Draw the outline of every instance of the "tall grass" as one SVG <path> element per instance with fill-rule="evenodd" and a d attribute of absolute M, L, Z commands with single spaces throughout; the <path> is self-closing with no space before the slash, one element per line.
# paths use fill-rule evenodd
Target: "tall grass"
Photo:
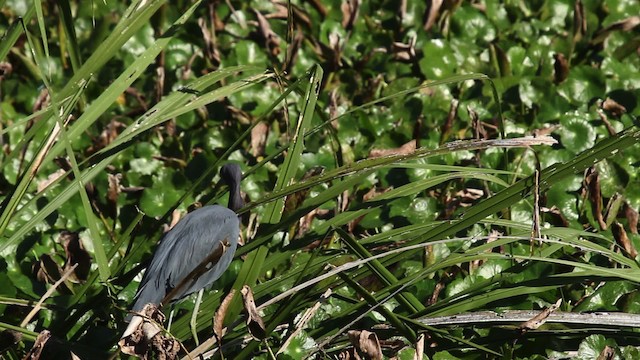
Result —
<path fill-rule="evenodd" d="M 107 84 L 96 80 L 109 63 L 168 3 L 158 0 L 136 1 L 129 5 L 107 36 L 83 62 L 72 17 L 63 15 L 64 40 L 74 67 L 62 76 L 49 64 L 62 64 L 65 54 L 51 48 L 50 28 L 40 0 L 23 18 L 26 27 L 11 27 L 0 48 L 3 58 L 10 52 L 22 30 L 27 39 L 26 61 L 32 62 L 51 99 L 47 107 L 22 119 L 4 119 L 3 133 L 25 131 L 20 143 L 10 143 L 0 162 L 3 169 L 15 168 L 22 151 L 25 160 L 3 194 L 0 216 L 0 250 L 9 275 L 1 280 L 16 289 L 2 295 L 2 304 L 29 308 L 44 292 L 27 267 L 45 253 L 53 254 L 61 266 L 65 258 L 63 249 L 52 241 L 63 230 L 80 231 L 93 262 L 88 278 L 82 283 L 65 282 L 28 326 L 16 326 L 16 315 L 4 315 L 0 328 L 21 332 L 27 349 L 39 331 L 47 329 L 68 348 L 91 359 L 117 352 L 116 344 L 140 273 L 174 209 L 186 209 L 193 201 L 219 201 L 225 190 L 208 186 L 222 162 L 232 160 L 248 162 L 248 137 L 258 120 L 282 124 L 278 119 L 285 111 L 292 122 L 261 160 L 245 165 L 245 190 L 254 196 L 242 212 L 256 216 L 256 226 L 244 232 L 246 244 L 239 249 L 230 271 L 205 298 L 196 325 L 201 338 L 209 339 L 196 353 L 215 343 L 211 320 L 228 290 L 251 286 L 267 326 L 267 339 L 262 341 L 249 337 L 239 295 L 228 308 L 222 347 L 225 357 L 243 359 L 280 351 L 294 357 L 292 349 L 301 349 L 297 356 L 334 356 L 347 347 L 345 331 L 387 325 L 380 337 L 400 336 L 405 346 L 412 347 L 420 334 L 425 333 L 444 350 L 462 350 L 487 358 L 509 352 L 489 337 L 487 331 L 466 332 L 426 326 L 419 321 L 422 317 L 452 315 L 479 310 L 550 304 L 580 283 L 595 279 L 638 281 L 640 273 L 637 262 L 619 253 L 612 238 L 575 228 L 549 225 L 533 237 L 532 224 L 510 219 L 510 208 L 519 204 L 534 219 L 534 193 L 540 194 L 638 142 L 640 131 L 631 128 L 600 142 L 567 162 L 553 164 L 537 174 L 518 175 L 509 160 L 550 144 L 541 139 L 502 139 L 449 142 L 438 148 L 419 148 L 411 152 L 349 162 L 339 158 L 319 175 L 304 178 L 306 143 L 329 144 L 335 139 L 332 126 L 349 127 L 349 114 L 365 114 L 378 106 L 419 94 L 425 89 L 452 86 L 471 81 L 487 83 L 492 96 L 487 105 L 503 123 L 497 88 L 485 74 L 459 75 L 385 95 L 330 119 L 326 113 L 325 70 L 316 64 L 288 83 L 270 68 L 245 65 L 221 67 L 174 87 L 142 114 L 127 122 L 111 141 L 90 154 L 87 135 L 96 136 L 113 116 L 113 107 L 128 88 L 135 87 L 172 43 L 181 42 L 201 7 L 201 1 L 195 1 Z M 162 207 L 163 216 L 152 218 L 132 211 L 139 198 L 123 196 L 116 204 L 121 217 L 107 217 L 90 186 L 105 194 L 106 173 L 127 175 L 139 144 L 170 142 L 154 132 L 175 119 L 202 111 L 250 90 L 275 88 L 284 83 L 279 96 L 251 123 L 234 125 L 237 130 L 222 149 L 205 149 L 207 164 L 197 169 L 199 175 L 164 191 L 178 191 L 176 198 Z M 494 190 L 456 210 L 454 217 L 409 219 L 398 210 L 434 190 L 444 195 L 447 188 L 465 189 L 471 184 Z M 502 148 L 500 169 L 438 164 L 438 160 L 463 152 L 476 153 Z M 365 200 L 362 194 L 384 181 L 391 169 L 425 176 Z M 195 348 L 189 326 L 190 311 L 178 312 L 170 332 L 190 350 Z M 279 349 L 299 325 L 300 315 L 318 305 L 314 317 L 287 347 Z M 58 169 L 56 158 L 66 157 L 71 167 L 41 188 L 36 187 Z M 370 228 L 358 222 L 380 217 L 385 226 Z M 431 295 L 439 285 L 457 283 L 431 300 Z M 76 5 L 63 1 L 57 6 L 65 14 Z M 297 194 L 307 194 L 289 208 L 284 205 Z M 197 158 L 189 150 L 182 153 L 187 164 Z M 201 129 L 180 130 L 183 140 Z M 316 215 L 308 231 L 297 231 Z M 21 350 L 11 350 L 7 358 L 19 358 Z M 191 304 L 187 301 L 178 306 L 189 311 Z M 570 311 L 574 304 L 564 303 L 563 310 Z M 72 228 L 51 217 L 67 220 Z M 36 119 L 29 129 L 25 122 Z M 72 213 L 79 219 L 66 219 Z"/>

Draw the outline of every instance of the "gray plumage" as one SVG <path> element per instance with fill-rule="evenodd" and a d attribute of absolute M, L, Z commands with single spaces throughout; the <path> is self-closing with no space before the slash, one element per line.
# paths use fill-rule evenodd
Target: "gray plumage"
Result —
<path fill-rule="evenodd" d="M 229 244 L 217 263 L 208 266 L 208 270 L 194 281 L 190 282 L 176 293 L 172 302 L 209 286 L 215 281 L 220 278 L 231 262 L 237 247 L 239 232 L 239 218 L 235 212 L 243 205 L 240 193 L 241 170 L 237 164 L 228 164 L 222 167 L 220 173 L 222 180 L 228 184 L 230 190 L 229 201 L 229 208 L 216 205 L 202 207 L 188 214 L 175 225 L 165 236 L 155 251 L 153 258 L 141 281 L 132 310 L 138 312 L 148 303 L 159 304 L 165 297 L 174 288 L 206 258 L 225 242 Z"/>

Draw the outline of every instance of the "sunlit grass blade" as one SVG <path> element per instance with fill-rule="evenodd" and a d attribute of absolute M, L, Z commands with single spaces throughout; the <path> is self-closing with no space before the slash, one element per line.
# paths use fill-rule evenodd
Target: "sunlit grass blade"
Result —
<path fill-rule="evenodd" d="M 280 169 L 279 175 L 274 188 L 274 192 L 284 189 L 288 185 L 294 180 L 300 160 L 301 155 L 304 148 L 304 135 L 310 127 L 315 110 L 317 100 L 323 75 L 323 69 L 316 64 L 311 71 L 311 75 L 306 89 L 301 112 L 299 117 L 295 124 L 295 130 L 285 159 Z M 273 203 L 269 204 L 265 212 L 263 221 L 271 224 L 276 223 L 280 220 L 284 206 L 284 197 L 279 197 Z"/>
<path fill-rule="evenodd" d="M 139 76 L 145 72 L 148 67 L 155 59 L 162 50 L 169 44 L 176 32 L 189 18 L 200 2 L 198 1 L 185 12 L 172 26 L 166 33 L 155 42 L 124 71 L 83 113 L 74 123 L 69 129 L 68 135 L 72 139 L 79 137 L 88 128 L 94 123 Z M 62 143 L 52 149 L 47 159 L 50 160 L 62 151 Z M 65 96 L 64 88 L 58 96 Z M 90 58 L 87 63 L 91 61 Z"/>
<path fill-rule="evenodd" d="M 419 180 L 402 186 L 376 196 L 369 200 L 371 202 L 390 199 L 412 195 L 450 180 L 458 178 L 465 178 L 470 177 L 496 183 L 504 187 L 508 187 L 509 185 L 499 178 L 488 174 L 476 173 L 460 173 L 454 172 L 452 173 L 438 175 Z"/>
<path fill-rule="evenodd" d="M 238 250 L 238 256 L 248 252 L 263 244 L 271 238 L 278 232 L 283 231 L 298 221 L 311 211 L 316 208 L 339 196 L 345 191 L 354 187 L 370 175 L 371 171 L 366 171 L 340 181 L 335 181 L 333 185 L 316 196 L 308 198 L 294 211 L 283 219 L 276 225 L 268 227 L 253 241 Z"/>
<path fill-rule="evenodd" d="M 529 137 L 517 138 L 501 140 L 463 141 L 457 141 L 435 149 L 421 148 L 409 154 L 394 155 L 362 160 L 356 162 L 339 168 L 330 170 L 320 175 L 312 177 L 303 182 L 293 184 L 280 190 L 276 190 L 258 201 L 251 203 L 248 209 L 273 201 L 282 197 L 313 186 L 330 181 L 336 178 L 353 174 L 363 170 L 370 170 L 393 166 L 413 160 L 421 159 L 443 155 L 458 151 L 466 151 L 486 149 L 496 147 L 526 147 L 534 145 L 551 145 L 550 138 L 543 139 L 543 138 L 536 139 Z"/>
<path fill-rule="evenodd" d="M 166 36 L 159 39 L 122 74 L 83 114 L 68 130 L 67 135 L 70 139 L 75 139 L 92 124 L 96 121 L 99 117 L 136 78 L 142 74 L 159 53 L 171 40 L 171 36 Z M 8 248 L 14 246 L 20 238 L 31 230 L 38 222 L 42 220 L 56 208 L 48 206 L 52 204 L 59 206 L 68 200 L 76 191 L 66 188 L 59 196 L 47 205 L 47 214 L 39 213 L 37 217 L 32 218 L 13 235 L 10 240 L 0 245 L 0 253 Z M 0 220 L 0 235 L 5 230 L 10 215 L 16 208 L 18 201 L 23 196 L 21 195 L 11 202 L 12 207 L 6 208 Z M 61 142 L 51 145 L 51 149 L 43 153 L 44 159 L 41 159 L 43 163 L 48 163 L 64 149 L 65 144 Z M 173 34 L 189 17 L 197 7 L 199 2 L 190 7 L 183 16 L 176 21 L 168 33 Z M 99 173 L 93 168 L 84 174 L 80 181 L 86 183 Z M 64 99 L 65 91 L 64 88 L 58 95 L 58 99 Z M 25 183 L 17 189 L 24 193 L 27 183 Z M 87 83 L 84 81 L 75 85 L 73 89 L 80 89 L 79 85 Z M 103 169 L 107 164 L 103 159 L 101 163 Z M 71 188 L 78 190 L 75 186 Z"/>
<path fill-rule="evenodd" d="M 437 227 L 420 238 L 412 241 L 411 243 L 426 242 L 447 237 L 467 228 L 480 221 L 506 208 L 527 197 L 533 189 L 533 176 L 530 176 L 501 191 L 493 196 L 464 211 L 458 219 L 449 221 Z M 554 165 L 542 171 L 539 191 L 543 191 L 562 179 L 584 170 L 595 163 L 614 155 L 620 150 L 637 142 L 640 135 L 640 131 L 627 130 L 616 136 L 603 140 L 593 148 L 582 153 L 572 160 L 562 164 Z"/>
<path fill-rule="evenodd" d="M 369 261 L 366 266 L 370 269 L 370 272 L 386 285 L 389 286 L 396 284 L 398 280 L 393 274 L 376 259 Z M 337 228 L 336 231 L 351 251 L 360 259 L 367 259 L 372 258 L 371 253 L 364 248 L 364 246 L 350 236 L 350 235 L 340 228 Z M 424 306 L 420 302 L 414 295 L 408 292 L 401 292 L 396 299 L 409 313 L 414 313 L 423 310 Z"/>
<path fill-rule="evenodd" d="M 121 21 L 118 22 L 115 28 L 111 30 L 110 35 L 100 43 L 98 47 L 86 61 L 82 65 L 68 82 L 66 86 L 58 94 L 62 99 L 73 94 L 82 83 L 90 79 L 113 57 L 132 36 L 138 32 L 141 27 L 148 23 L 149 19 L 167 0 L 148 0 L 142 6 L 141 1 L 133 2 L 127 9 Z M 152 53 L 146 52 L 136 60 L 143 62 L 151 63 L 155 57 L 148 58 Z M 168 42 L 173 36 L 174 32 L 167 32 L 165 36 L 157 40 L 156 43 L 161 43 Z M 191 7 L 186 13 L 192 12 L 195 7 Z M 194 6 L 198 5 L 201 2 L 197 0 Z M 183 17 L 181 24 L 187 20 Z"/>
<path fill-rule="evenodd" d="M 34 3 L 38 25 L 40 32 L 41 40 L 45 58 L 46 68 L 47 71 L 42 73 L 44 77 L 50 78 L 51 72 L 49 61 L 49 50 L 47 33 L 42 8 L 42 4 L 40 0 L 35 0 Z"/>
<path fill-rule="evenodd" d="M 71 164 L 74 175 L 74 181 L 80 195 L 83 207 L 84 214 L 87 220 L 95 257 L 99 272 L 100 278 L 103 282 L 108 280 L 111 274 L 108 261 L 105 252 L 100 232 L 97 225 L 97 219 L 93 211 L 85 186 L 86 184 L 81 181 L 82 177 L 74 152 L 71 146 L 72 142 L 68 137 L 65 130 L 65 125 L 60 118 L 54 115 L 61 130 L 61 141 L 65 144 L 66 152 Z M 63 116 L 68 117 L 71 109 L 69 108 Z"/>
<path fill-rule="evenodd" d="M 60 44 L 62 50 L 63 46 L 68 52 L 72 70 L 75 72 L 80 68 L 82 61 L 79 51 L 80 47 L 78 44 L 76 33 L 73 21 L 73 17 L 69 1 L 61 0 L 56 3 L 60 11 L 61 21 L 64 34 L 64 43 Z M 66 52 L 63 52 L 63 57 Z"/>
<path fill-rule="evenodd" d="M 352 107 L 346 111 L 335 117 L 326 121 L 310 130 L 307 136 L 309 136 L 317 132 L 332 122 L 340 119 L 354 112 L 370 107 L 379 103 L 400 98 L 403 98 L 410 94 L 416 93 L 423 89 L 445 85 L 456 84 L 469 80 L 476 80 L 489 81 L 490 85 L 495 89 L 495 85 L 487 75 L 478 73 L 471 73 L 473 74 L 454 75 L 441 80 L 430 81 L 415 87 L 395 92 L 395 93 L 368 102 L 361 105 Z M 494 91 L 495 101 L 499 102 L 499 98 L 496 91 Z M 501 119 L 502 117 L 501 109 L 499 115 Z"/>
<path fill-rule="evenodd" d="M 27 11 L 22 18 L 18 18 L 11 24 L 6 32 L 0 40 L 0 61 L 4 61 L 11 49 L 15 44 L 18 40 L 20 36 L 23 32 L 23 24 L 29 23 L 35 14 L 36 11 L 35 6 L 28 6 Z"/>

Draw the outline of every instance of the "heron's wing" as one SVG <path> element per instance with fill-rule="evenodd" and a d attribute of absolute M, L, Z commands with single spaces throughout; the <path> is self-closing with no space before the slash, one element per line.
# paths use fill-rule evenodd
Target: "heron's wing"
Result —
<path fill-rule="evenodd" d="M 229 265 L 235 252 L 239 234 L 239 221 L 236 214 L 227 208 L 221 206 L 213 205 L 198 209 L 186 215 L 164 238 L 158 247 L 140 285 L 134 310 L 140 310 L 147 302 L 158 303 L 192 271 L 225 241 L 229 244 L 217 264 L 212 265 L 211 269 L 194 281 L 190 282 L 176 293 L 176 300 L 209 285 L 219 278 Z"/>

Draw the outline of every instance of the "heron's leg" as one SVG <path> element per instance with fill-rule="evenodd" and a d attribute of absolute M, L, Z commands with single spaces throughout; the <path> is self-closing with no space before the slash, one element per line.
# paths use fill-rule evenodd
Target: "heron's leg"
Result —
<path fill-rule="evenodd" d="M 197 334 L 197 317 L 204 290 L 205 289 L 200 289 L 195 303 L 190 322 L 191 331 L 195 342 L 197 347 L 199 344 L 199 340 Z"/>

